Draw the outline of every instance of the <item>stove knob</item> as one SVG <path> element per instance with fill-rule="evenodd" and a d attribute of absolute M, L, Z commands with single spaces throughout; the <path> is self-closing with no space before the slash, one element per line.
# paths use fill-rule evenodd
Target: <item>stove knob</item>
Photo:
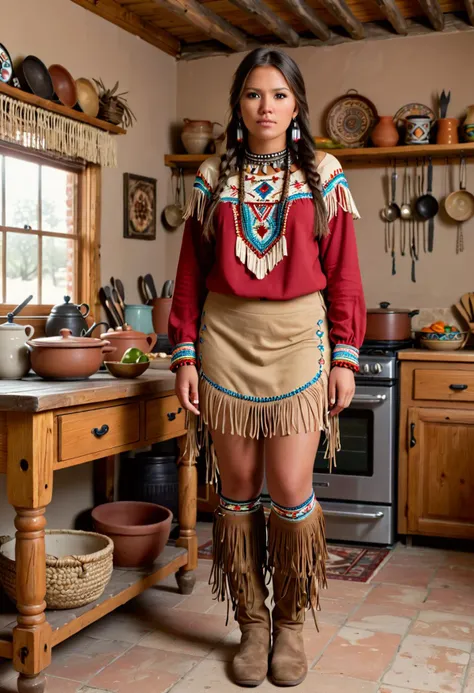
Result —
<path fill-rule="evenodd" d="M 372 372 L 375 374 L 380 374 L 382 371 L 382 366 L 378 363 L 377 363 L 372 366 Z"/>
<path fill-rule="evenodd" d="M 366 374 L 370 373 L 370 368 L 369 364 L 364 364 L 362 368 L 362 372 Z"/>

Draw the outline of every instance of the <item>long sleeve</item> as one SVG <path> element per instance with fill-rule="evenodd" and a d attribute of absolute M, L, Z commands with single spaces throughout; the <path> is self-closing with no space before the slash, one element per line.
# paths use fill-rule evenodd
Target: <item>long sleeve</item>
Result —
<path fill-rule="evenodd" d="M 172 356 L 171 369 L 176 370 L 180 365 L 189 364 L 196 364 L 196 346 L 202 309 L 206 295 L 206 277 L 209 269 L 210 255 L 209 257 L 210 244 L 202 241 L 202 224 L 192 215 L 186 221 L 178 265 L 174 292 L 168 327 L 169 338 L 174 348 Z M 206 253 L 205 245 L 209 246 Z"/>
<path fill-rule="evenodd" d="M 329 222 L 329 234 L 320 241 L 320 248 L 322 267 L 327 279 L 328 318 L 330 325 L 330 339 L 333 345 L 332 365 L 345 366 L 358 371 L 359 349 L 364 339 L 366 326 L 366 308 L 359 266 L 357 246 L 352 213 L 339 205 L 337 211 Z"/>

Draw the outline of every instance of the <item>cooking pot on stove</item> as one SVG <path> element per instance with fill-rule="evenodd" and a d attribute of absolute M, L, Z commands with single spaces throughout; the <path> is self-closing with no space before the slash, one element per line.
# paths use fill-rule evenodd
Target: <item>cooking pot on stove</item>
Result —
<path fill-rule="evenodd" d="M 419 310 L 398 309 L 390 307 L 390 303 L 383 301 L 378 309 L 369 309 L 367 312 L 367 325 L 365 339 L 367 341 L 400 341 L 412 339 L 412 330 L 411 319 L 419 313 Z"/>

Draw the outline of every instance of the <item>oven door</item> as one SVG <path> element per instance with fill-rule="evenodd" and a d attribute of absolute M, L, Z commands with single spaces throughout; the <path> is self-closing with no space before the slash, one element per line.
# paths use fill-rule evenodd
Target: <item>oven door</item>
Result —
<path fill-rule="evenodd" d="M 322 440 L 316 457 L 313 476 L 313 486 L 317 497 L 324 499 L 391 504 L 394 500 L 395 468 L 395 445 L 396 387 L 393 382 L 373 382 L 362 384 L 356 383 L 356 391 L 351 406 L 340 415 L 341 449 L 336 458 L 336 467 L 329 473 L 328 460 L 324 458 L 325 444 Z"/>

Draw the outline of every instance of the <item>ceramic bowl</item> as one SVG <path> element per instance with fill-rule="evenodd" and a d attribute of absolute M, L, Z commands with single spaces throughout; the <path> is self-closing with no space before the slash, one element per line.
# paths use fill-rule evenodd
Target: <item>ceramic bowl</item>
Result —
<path fill-rule="evenodd" d="M 135 378 L 143 374 L 150 366 L 150 362 L 136 363 L 124 363 L 116 361 L 105 361 L 104 364 L 111 375 L 118 378 Z"/>
<path fill-rule="evenodd" d="M 446 333 L 442 334 L 438 333 L 421 333 L 420 338 L 420 343 L 422 347 L 432 350 L 439 351 L 448 351 L 459 350 L 465 345 L 469 333 L 465 332 L 455 332 L 453 333 Z"/>
<path fill-rule="evenodd" d="M 99 99 L 97 91 L 93 83 L 89 80 L 85 78 L 80 78 L 76 80 L 77 100 L 78 105 L 83 112 L 91 117 L 97 117 L 99 110 Z"/>
<path fill-rule="evenodd" d="M 59 101 L 66 106 L 72 108 L 77 104 L 77 90 L 75 81 L 66 68 L 58 64 L 54 64 L 49 67 L 49 71 L 53 84 L 55 93 Z"/>
<path fill-rule="evenodd" d="M 35 56 L 28 55 L 19 66 L 17 70 L 18 77 L 20 81 L 21 86 L 24 91 L 30 92 L 44 99 L 51 100 L 54 94 L 54 89 L 52 80 L 49 72 L 47 68 L 41 60 Z"/>
<path fill-rule="evenodd" d="M 92 510 L 92 518 L 97 531 L 111 538 L 114 543 L 114 564 L 121 567 L 138 567 L 151 565 L 163 550 L 169 538 L 173 514 L 170 510 L 162 506 L 152 503 L 137 501 L 118 501 L 100 505 Z"/>

